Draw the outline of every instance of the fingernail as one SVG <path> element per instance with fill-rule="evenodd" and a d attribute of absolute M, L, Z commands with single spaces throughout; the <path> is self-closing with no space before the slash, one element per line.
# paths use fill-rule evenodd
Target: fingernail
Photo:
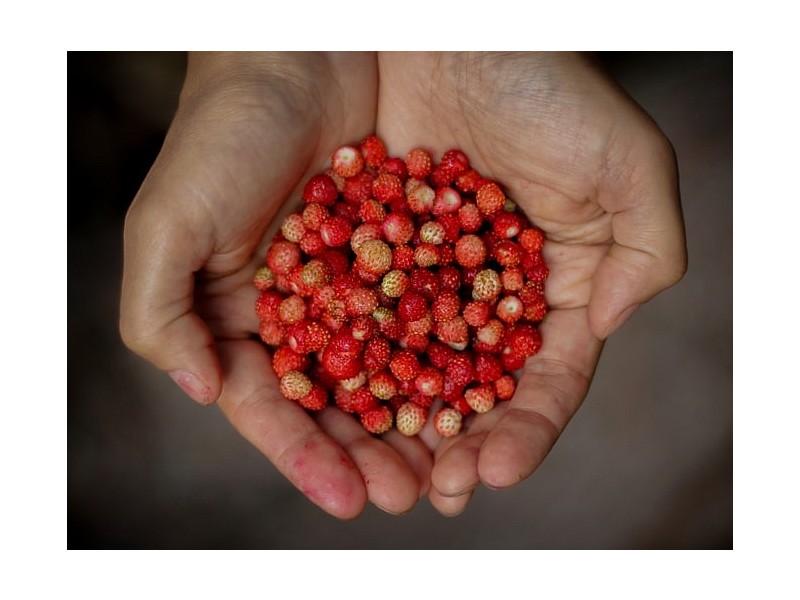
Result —
<path fill-rule="evenodd" d="M 620 313 L 616 319 L 607 329 L 602 339 L 606 339 L 610 334 L 619 329 L 640 306 L 640 304 L 634 304 L 625 309 Z"/>
<path fill-rule="evenodd" d="M 206 406 L 211 403 L 211 392 L 210 387 L 194 374 L 184 370 L 177 370 L 169 373 L 170 377 L 178 384 L 181 389 L 195 401 Z"/>

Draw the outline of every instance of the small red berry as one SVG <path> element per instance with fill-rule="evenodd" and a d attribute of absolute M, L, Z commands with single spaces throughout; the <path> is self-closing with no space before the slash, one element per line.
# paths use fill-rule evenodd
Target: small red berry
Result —
<path fill-rule="evenodd" d="M 389 366 L 392 373 L 398 380 L 403 381 L 413 380 L 419 374 L 421 367 L 417 356 L 411 350 L 398 350 L 391 359 Z"/>
<path fill-rule="evenodd" d="M 473 234 L 468 234 L 463 236 L 456 242 L 455 249 L 455 259 L 461 265 L 468 268 L 475 267 L 484 264 L 486 257 L 486 246 L 481 238 Z"/>
<path fill-rule="evenodd" d="M 488 412 L 494 407 L 495 401 L 495 393 L 492 385 L 482 385 L 477 387 L 466 390 L 464 396 L 467 403 L 476 413 L 482 414 Z"/>
<path fill-rule="evenodd" d="M 331 166 L 334 172 L 344 178 L 351 177 L 363 170 L 364 166 L 364 160 L 360 151 L 352 146 L 340 146 L 334 153 L 331 160 Z"/>
<path fill-rule="evenodd" d="M 497 213 L 503 209 L 506 199 L 505 195 L 498 185 L 494 183 L 488 183 L 479 188 L 476 193 L 476 203 L 480 211 L 485 215 L 491 215 Z"/>
<path fill-rule="evenodd" d="M 372 190 L 374 198 L 378 201 L 385 204 L 389 204 L 404 197 L 404 187 L 399 177 L 390 173 L 380 172 L 374 180 Z"/>
<path fill-rule="evenodd" d="M 387 150 L 382 140 L 374 135 L 369 135 L 363 139 L 359 147 L 362 155 L 367 166 L 373 169 L 379 169 L 387 158 Z"/>
<path fill-rule="evenodd" d="M 305 185 L 302 196 L 306 203 L 317 203 L 325 206 L 329 206 L 333 205 L 339 193 L 336 184 L 332 178 L 324 174 L 319 174 L 311 178 Z"/>
<path fill-rule="evenodd" d="M 297 371 L 287 371 L 280 380 L 280 391 L 285 397 L 291 400 L 298 400 L 311 392 L 312 387 L 312 383 L 308 376 L 301 372 Z"/>
<path fill-rule="evenodd" d="M 408 173 L 410 177 L 420 180 L 425 179 L 431 172 L 433 161 L 431 155 L 426 150 L 419 148 L 414 148 L 408 152 L 405 161 Z"/>
<path fill-rule="evenodd" d="M 364 428 L 369 432 L 375 434 L 380 434 L 388 432 L 392 428 L 393 420 L 393 415 L 389 408 L 384 406 L 379 407 L 368 411 L 361 415 L 361 421 Z"/>
<path fill-rule="evenodd" d="M 412 436 L 416 435 L 421 431 L 427 420 L 427 410 L 421 406 L 412 402 L 406 402 L 399 407 L 395 419 L 395 426 L 400 433 L 406 436 Z"/>
<path fill-rule="evenodd" d="M 462 427 L 463 416 L 459 410 L 451 407 L 444 407 L 437 412 L 434 417 L 434 428 L 439 435 L 446 438 L 456 436 L 460 431 Z"/>

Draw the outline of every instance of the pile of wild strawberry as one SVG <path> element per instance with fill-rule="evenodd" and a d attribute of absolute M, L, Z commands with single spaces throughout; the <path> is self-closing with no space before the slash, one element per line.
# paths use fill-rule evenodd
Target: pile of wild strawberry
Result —
<path fill-rule="evenodd" d="M 466 414 L 488 412 L 497 402 L 511 399 L 516 387 L 515 373 L 542 345 L 537 325 L 547 313 L 543 286 L 549 270 L 542 257 L 543 232 L 531 225 L 497 183 L 478 174 L 461 150 L 447 150 L 437 164 L 426 150 L 413 148 L 405 159 L 388 157 L 384 143 L 370 135 L 357 145 L 339 147 L 332 157 L 330 169 L 309 179 L 303 191 L 304 209 L 285 218 L 253 280 L 260 293 L 256 306 L 262 341 L 273 348 L 272 363 L 284 396 L 309 410 L 320 410 L 331 403 L 347 413 L 357 414 L 366 430 L 380 435 L 394 426 L 404 435 L 415 435 L 422 429 L 437 398 L 442 400 L 433 418 L 436 431 L 444 437 L 458 434 Z"/>

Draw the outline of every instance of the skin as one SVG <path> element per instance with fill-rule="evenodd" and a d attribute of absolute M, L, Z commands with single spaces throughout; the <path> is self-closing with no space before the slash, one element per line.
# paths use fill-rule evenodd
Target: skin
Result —
<path fill-rule="evenodd" d="M 526 478 L 538 467 L 586 396 L 605 339 L 640 305 L 680 279 L 687 265 L 674 155 L 667 140 L 647 115 L 585 57 L 571 54 L 290 53 L 273 54 L 191 55 L 178 111 L 158 157 L 131 206 L 126 222 L 120 329 L 125 345 L 171 375 L 198 403 L 217 403 L 232 425 L 313 502 L 338 519 L 355 518 L 369 502 L 391 513 L 408 512 L 423 495 L 445 516 L 463 512 L 478 485 L 504 489 Z M 266 348 L 253 338 L 258 329 L 251 278 L 283 216 L 295 210 L 305 180 L 328 166 L 332 150 L 343 143 L 354 142 L 375 131 L 387 144 L 390 155 L 403 156 L 413 147 L 463 149 L 479 171 L 504 183 L 510 195 L 549 238 L 544 253 L 551 270 L 546 293 L 552 309 L 541 329 L 544 341 L 541 351 L 527 362 L 514 399 L 470 421 L 458 437 L 440 441 L 429 423 L 418 438 L 406 438 L 394 430 L 380 439 L 366 433 L 353 418 L 331 407 L 313 416 L 281 396 Z"/>

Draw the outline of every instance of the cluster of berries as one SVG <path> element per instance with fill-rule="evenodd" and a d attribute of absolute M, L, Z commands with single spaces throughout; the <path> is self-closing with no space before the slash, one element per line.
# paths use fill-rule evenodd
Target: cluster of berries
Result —
<path fill-rule="evenodd" d="M 262 341 L 273 348 L 272 362 L 283 396 L 314 412 L 332 403 L 345 412 L 357 415 L 366 430 L 379 435 L 395 426 L 403 435 L 415 435 L 422 429 L 437 398 L 442 400 L 433 418 L 436 431 L 445 438 L 459 433 L 465 415 L 490 411 L 496 402 L 511 399 L 517 383 L 514 374 L 542 346 L 538 326 L 547 311 L 543 287 L 549 271 L 542 257 L 543 234 L 526 219 L 497 183 L 477 173 L 462 150 L 447 150 L 436 164 L 430 152 L 420 148 L 412 149 L 405 159 L 388 157 L 384 143 L 372 135 L 357 144 L 336 149 L 329 169 L 309 179 L 303 190 L 304 209 L 285 218 L 253 280 L 260 294 L 256 304 Z"/>

